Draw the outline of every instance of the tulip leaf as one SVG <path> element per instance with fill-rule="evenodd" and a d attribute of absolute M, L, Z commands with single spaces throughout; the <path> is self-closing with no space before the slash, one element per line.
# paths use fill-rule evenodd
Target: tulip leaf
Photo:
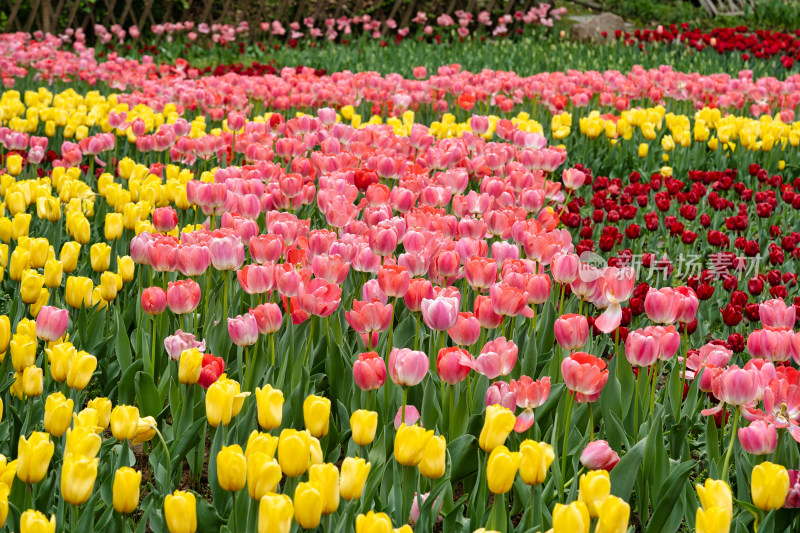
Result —
<path fill-rule="evenodd" d="M 202 498 L 199 495 L 196 499 L 197 505 L 196 509 L 197 517 L 198 531 L 202 533 L 208 532 L 208 533 L 220 531 L 223 521 L 219 514 L 213 506 Z M 243 493 L 240 499 L 245 499 L 246 494 Z"/>
<path fill-rule="evenodd" d="M 673 415 L 677 420 L 680 416 L 681 404 L 682 398 L 681 381 L 681 367 L 679 361 L 675 358 L 675 363 L 668 379 L 668 392 L 670 408 Z"/>
<path fill-rule="evenodd" d="M 94 491 L 88 502 L 82 505 L 82 511 L 75 530 L 77 531 L 90 533 L 93 532 L 96 524 L 95 517 L 95 506 L 96 502 L 99 497 L 99 491 Z"/>
<path fill-rule="evenodd" d="M 456 483 L 461 480 L 472 474 L 476 471 L 477 465 L 476 461 L 478 453 L 477 438 L 473 435 L 467 434 L 453 440 L 447 444 L 448 451 L 451 459 L 451 463 L 450 478 Z"/>
<path fill-rule="evenodd" d="M 654 511 L 647 525 L 646 533 L 674 533 L 678 526 L 673 529 L 668 529 L 668 519 L 675 509 L 680 510 L 680 506 L 676 505 L 679 497 L 683 488 L 687 482 L 688 477 L 696 463 L 690 460 L 682 463 L 675 467 L 662 484 L 661 489 L 653 492 L 658 502 L 655 506 Z"/>
<path fill-rule="evenodd" d="M 623 417 L 622 410 L 622 404 L 620 401 L 621 391 L 621 387 L 616 370 L 620 359 L 615 357 L 610 360 L 608 364 L 608 379 L 601 392 L 599 400 L 601 411 L 604 419 L 612 412 L 619 418 Z"/>
<path fill-rule="evenodd" d="M 544 304 L 541 319 L 541 326 L 537 325 L 537 329 L 542 332 L 542 334 L 539 340 L 539 354 L 545 354 L 551 351 L 554 345 L 555 340 L 554 331 L 554 325 L 556 312 L 552 303 L 549 301 Z"/>
<path fill-rule="evenodd" d="M 152 376 L 143 372 L 138 372 L 135 379 L 136 387 L 136 393 L 137 401 L 142 416 L 157 416 L 161 411 L 164 403 L 160 394 L 154 383 Z"/>
<path fill-rule="evenodd" d="M 617 465 L 610 471 L 612 493 L 626 501 L 630 499 L 631 493 L 644 457 L 649 436 L 643 439 L 636 444 L 622 457 Z"/>
<path fill-rule="evenodd" d="M 393 334 L 393 347 L 402 348 L 413 348 L 416 328 L 416 321 L 415 317 L 410 315 L 397 324 Z M 395 310 L 395 315 L 397 315 L 397 310 Z M 390 352 L 390 348 L 386 353 Z"/>
<path fill-rule="evenodd" d="M 117 360 L 119 364 L 120 372 L 123 373 L 132 365 L 132 358 L 130 341 L 127 330 L 121 320 L 121 316 L 118 310 L 116 312 L 116 318 L 117 330 L 115 342 L 115 349 Z"/>
<path fill-rule="evenodd" d="M 171 469 L 175 473 L 189 451 L 198 444 L 198 437 L 206 422 L 204 417 L 194 421 L 191 426 L 176 439 L 177 443 L 174 439 L 170 447 Z"/>
<path fill-rule="evenodd" d="M 116 388 L 117 394 L 117 403 L 128 405 L 134 401 L 135 391 L 135 377 L 143 369 L 144 361 L 142 358 L 137 358 L 123 373 Z M 113 388 L 108 396 L 112 398 L 114 389 Z"/>

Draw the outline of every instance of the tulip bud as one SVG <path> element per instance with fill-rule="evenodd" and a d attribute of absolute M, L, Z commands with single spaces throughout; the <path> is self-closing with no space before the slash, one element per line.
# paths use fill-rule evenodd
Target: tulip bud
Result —
<path fill-rule="evenodd" d="M 184 350 L 180 355 L 179 370 L 179 382 L 186 385 L 192 385 L 198 382 L 202 368 L 203 355 L 196 347 L 188 350 Z"/>
<path fill-rule="evenodd" d="M 87 407 L 93 409 L 97 414 L 97 425 L 103 429 L 109 428 L 110 418 L 112 406 L 111 402 L 108 398 L 102 397 L 95 397 L 87 403 Z"/>
<path fill-rule="evenodd" d="M 360 446 L 368 445 L 372 443 L 375 437 L 378 420 L 378 416 L 377 412 L 362 410 L 357 410 L 351 415 L 350 422 L 353 441 Z"/>
<path fill-rule="evenodd" d="M 41 395 L 43 391 L 43 371 L 40 367 L 30 366 L 25 368 L 22 374 L 22 389 L 25 396 L 32 397 L 37 397 Z"/>
<path fill-rule="evenodd" d="M 53 515 L 48 518 L 46 515 L 38 511 L 32 510 L 27 510 L 20 515 L 20 533 L 55 533 L 56 527 L 56 516 Z"/>
<path fill-rule="evenodd" d="M 608 497 L 600 507 L 597 525 L 594 533 L 625 533 L 628 529 L 630 514 L 630 508 L 629 504 L 620 498 L 612 495 Z"/>
<path fill-rule="evenodd" d="M 68 386 L 77 390 L 83 390 L 88 384 L 97 366 L 97 359 L 92 355 L 84 351 L 79 351 L 72 362 L 66 380 Z"/>
<path fill-rule="evenodd" d="M 283 392 L 267 384 L 263 388 L 256 388 L 255 394 L 257 403 L 258 421 L 259 425 L 262 429 L 269 430 L 278 428 L 282 422 L 282 413 L 284 401 Z"/>
<path fill-rule="evenodd" d="M 44 267 L 44 283 L 46 287 L 51 288 L 59 287 L 61 284 L 63 276 L 63 267 L 61 263 L 54 259 L 48 259 Z"/>
<path fill-rule="evenodd" d="M 367 462 L 362 458 L 345 457 L 341 466 L 340 487 L 340 494 L 342 498 L 348 501 L 360 498 L 368 476 L 372 464 Z"/>
<path fill-rule="evenodd" d="M 370 510 L 366 515 L 360 514 L 356 517 L 355 526 L 356 533 L 373 533 L 392 532 L 392 525 L 391 520 L 386 513 L 377 513 L 374 511 Z"/>
<path fill-rule="evenodd" d="M 232 492 L 236 492 L 244 488 L 247 474 L 246 461 L 243 451 L 239 445 L 233 445 L 231 446 L 225 446 L 217 453 L 217 476 L 219 484 L 223 489 Z"/>
<path fill-rule="evenodd" d="M 305 473 L 308 468 L 310 459 L 311 451 L 310 434 L 306 431 L 299 431 L 292 429 L 285 429 L 281 431 L 278 447 L 278 459 L 282 472 L 289 477 L 298 477 Z"/>
<path fill-rule="evenodd" d="M 128 467 L 122 467 L 116 471 L 113 484 L 113 506 L 116 511 L 123 514 L 129 514 L 133 512 L 138 505 L 140 496 L 140 487 L 142 476 L 141 472 Z"/>
<path fill-rule="evenodd" d="M 300 482 L 296 489 L 293 498 L 295 509 L 295 519 L 300 526 L 305 529 L 315 529 L 319 525 L 323 508 L 323 498 L 317 485 L 309 482 Z"/>
<path fill-rule="evenodd" d="M 498 445 L 492 451 L 488 459 L 486 472 L 489 491 L 495 494 L 505 494 L 511 489 L 521 461 L 521 454 L 518 452 L 510 452 L 504 445 Z"/>
<path fill-rule="evenodd" d="M 615 451 L 611 449 L 607 442 L 603 440 L 589 442 L 581 454 L 580 461 L 585 468 L 592 470 L 603 469 L 609 471 L 613 469 L 619 461 L 619 456 Z"/>
<path fill-rule="evenodd" d="M 20 436 L 18 448 L 16 477 L 25 483 L 34 484 L 42 480 L 46 475 L 54 450 L 54 445 L 50 438 L 50 434 L 39 432 L 33 432 L 27 440 L 24 436 Z"/>
<path fill-rule="evenodd" d="M 425 429 L 416 425 L 408 426 L 402 423 L 395 436 L 394 445 L 394 456 L 396 461 L 403 466 L 416 466 L 420 464 L 425 447 L 434 435 L 434 431 Z"/>
<path fill-rule="evenodd" d="M 100 242 L 91 246 L 90 251 L 90 260 L 92 268 L 96 273 L 107 271 L 110 264 L 111 247 L 106 243 Z"/>
<path fill-rule="evenodd" d="M 732 516 L 732 510 L 733 508 L 731 491 L 726 482 L 718 480 L 707 479 L 704 485 L 696 485 L 696 490 L 701 503 L 702 507 L 709 510 L 713 507 L 720 507 L 726 510 L 729 516 Z"/>
<path fill-rule="evenodd" d="M 176 490 L 174 493 L 166 496 L 164 504 L 164 513 L 167 526 L 170 533 L 194 533 L 197 529 L 196 498 L 193 493 L 184 491 Z"/>
<path fill-rule="evenodd" d="M 247 484 L 250 497 L 255 500 L 260 500 L 265 497 L 270 493 L 274 492 L 282 476 L 281 468 L 276 460 L 261 452 L 256 452 L 247 456 L 246 462 L 247 468 Z"/>
<path fill-rule="evenodd" d="M 508 436 L 514 427 L 516 419 L 512 411 L 504 407 L 496 405 L 486 407 L 486 417 L 485 422 L 479 437 L 479 445 L 485 452 L 489 453 L 497 447 L 504 444 Z"/>
<path fill-rule="evenodd" d="M 80 505 L 86 502 L 91 495 L 97 475 L 98 459 L 74 454 L 70 453 L 65 455 L 61 471 L 61 491 L 64 501 L 72 505 Z"/>
<path fill-rule="evenodd" d="M 291 529 L 294 512 L 293 503 L 290 497 L 284 494 L 267 494 L 261 498 L 259 505 L 258 533 L 289 533 Z"/>
<path fill-rule="evenodd" d="M 303 404 L 304 423 L 312 436 L 319 438 L 325 436 L 328 432 L 331 401 L 327 398 L 314 395 L 310 395 L 305 400 Z"/>
<path fill-rule="evenodd" d="M 112 434 L 118 441 L 132 440 L 136 434 L 139 418 L 139 411 L 137 407 L 125 405 L 118 405 L 111 411 L 110 423 Z"/>
<path fill-rule="evenodd" d="M 780 509 L 784 504 L 789 491 L 789 477 L 786 468 L 781 465 L 775 464 L 769 462 L 765 462 L 755 466 L 752 471 L 751 478 L 751 495 L 753 504 L 760 509 L 768 511 Z"/>
<path fill-rule="evenodd" d="M 527 485 L 533 486 L 543 483 L 547 475 L 547 470 L 553 462 L 555 455 L 551 445 L 543 442 L 537 442 L 530 440 L 525 440 L 520 445 L 521 462 L 520 465 L 520 476 Z"/>
<path fill-rule="evenodd" d="M 67 430 L 72 422 L 72 418 L 74 403 L 72 399 L 68 399 L 59 391 L 48 396 L 45 403 L 44 429 L 54 437 L 61 437 Z"/>
<path fill-rule="evenodd" d="M 556 503 L 552 516 L 553 533 L 589 533 L 591 520 L 587 507 L 583 502 L 574 502 L 567 505 Z"/>
<path fill-rule="evenodd" d="M 611 487 L 609 473 L 605 470 L 595 470 L 582 475 L 580 479 L 579 500 L 586 504 L 588 510 L 591 517 L 595 518 L 599 515 L 599 511 L 601 506 L 609 496 Z"/>
<path fill-rule="evenodd" d="M 246 444 L 245 455 L 246 461 L 249 463 L 251 455 L 258 453 L 263 453 L 270 459 L 274 458 L 278 447 L 279 437 L 253 430 L 249 436 Z"/>
<path fill-rule="evenodd" d="M 336 466 L 329 463 L 312 465 L 309 469 L 309 480 L 318 490 L 322 496 L 323 502 L 322 513 L 326 515 L 334 513 L 338 509 L 340 496 L 339 483 L 339 472 Z"/>

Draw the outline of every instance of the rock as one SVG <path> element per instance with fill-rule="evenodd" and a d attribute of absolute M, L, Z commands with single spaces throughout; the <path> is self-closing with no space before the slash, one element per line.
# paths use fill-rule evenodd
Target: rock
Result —
<path fill-rule="evenodd" d="M 603 13 L 584 22 L 576 24 L 571 27 L 571 37 L 576 40 L 583 41 L 588 41 L 593 40 L 598 41 L 615 39 L 615 31 L 625 31 L 626 27 L 624 19 L 612 13 Z M 607 37 L 602 37 L 604 32 Z"/>

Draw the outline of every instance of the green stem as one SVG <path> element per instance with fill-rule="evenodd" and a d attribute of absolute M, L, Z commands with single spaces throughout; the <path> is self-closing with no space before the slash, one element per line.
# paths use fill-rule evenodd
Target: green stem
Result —
<path fill-rule="evenodd" d="M 236 500 L 237 492 L 233 490 L 232 495 L 232 509 L 231 513 L 232 525 L 232 533 L 237 533 L 237 519 L 236 504 Z"/>
<path fill-rule="evenodd" d="M 392 349 L 393 338 L 394 320 L 394 308 L 396 305 L 396 297 L 394 303 L 392 306 L 391 316 L 390 321 L 387 338 L 386 353 L 386 360 L 388 361 L 390 353 Z M 372 340 L 372 333 L 368 331 L 368 336 L 370 347 Z"/>
<path fill-rule="evenodd" d="M 635 390 L 634 407 L 634 438 L 638 438 L 638 415 L 639 411 L 638 411 L 641 383 L 643 380 L 643 375 L 645 372 L 643 367 L 638 367 L 638 372 L 636 386 Z"/>
<path fill-rule="evenodd" d="M 154 430 L 160 441 L 164 449 L 166 457 L 167 483 L 167 493 L 171 490 L 172 486 L 171 471 L 171 458 L 170 454 L 169 449 L 164 439 L 162 434 L 156 425 L 150 424 L 150 428 Z"/>
<path fill-rule="evenodd" d="M 270 343 L 271 357 L 271 366 L 274 367 L 275 365 L 275 348 L 274 337 L 275 333 L 271 333 L 269 336 Z"/>
<path fill-rule="evenodd" d="M 730 439 L 728 449 L 726 453 L 721 474 L 722 479 L 727 482 L 728 476 L 728 469 L 735 441 L 737 437 L 738 418 L 739 412 L 738 407 L 734 407 L 732 428 L 730 432 Z M 724 413 L 723 415 L 723 421 L 724 419 Z"/>
<path fill-rule="evenodd" d="M 155 378 L 156 370 L 156 335 L 156 315 L 153 315 L 152 320 L 153 328 L 152 326 L 151 337 L 152 341 L 151 343 L 152 347 L 151 352 L 151 360 L 153 376 Z"/>
<path fill-rule="evenodd" d="M 221 323 L 225 322 L 225 318 L 227 317 L 228 310 L 227 303 L 228 299 L 229 281 L 229 275 L 230 271 L 226 270 L 223 273 L 224 280 L 223 295 L 223 306 L 222 310 L 223 310 L 222 316 L 220 322 Z"/>
<path fill-rule="evenodd" d="M 400 410 L 401 416 L 401 423 L 404 423 L 406 418 L 406 407 L 407 403 L 408 387 L 403 386 L 403 390 L 402 399 L 401 412 Z"/>
<path fill-rule="evenodd" d="M 590 442 L 594 440 L 594 424 L 593 407 L 593 403 L 589 401 L 588 405 L 589 409 L 590 421 Z"/>
<path fill-rule="evenodd" d="M 568 444 L 569 429 L 574 402 L 574 400 L 568 390 L 567 395 L 568 401 L 566 409 L 567 409 L 565 417 L 564 433 L 562 453 L 561 464 L 561 472 L 562 478 L 565 474 L 566 464 L 566 460 Z"/>
<path fill-rule="evenodd" d="M 650 416 L 652 419 L 654 408 L 655 398 L 655 394 L 658 378 L 660 375 L 660 361 L 657 360 L 653 366 L 653 372 L 651 389 L 649 411 Z"/>

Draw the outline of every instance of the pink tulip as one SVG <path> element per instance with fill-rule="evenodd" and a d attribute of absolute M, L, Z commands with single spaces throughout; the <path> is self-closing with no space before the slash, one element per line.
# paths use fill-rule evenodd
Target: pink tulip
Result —
<path fill-rule="evenodd" d="M 676 321 L 683 323 L 691 323 L 696 317 L 699 304 L 699 300 L 694 290 L 689 287 L 678 287 L 674 289 L 681 297 L 679 301 L 678 309 L 676 317 Z"/>
<path fill-rule="evenodd" d="M 373 300 L 378 301 L 384 305 L 388 303 L 388 297 L 380 288 L 378 280 L 372 278 L 363 284 L 361 291 L 362 300 L 368 302 Z"/>
<path fill-rule="evenodd" d="M 580 459 L 581 464 L 589 470 L 605 470 L 610 471 L 616 466 L 620 459 L 619 455 L 612 449 L 605 440 L 596 440 L 588 443 L 581 454 Z"/>
<path fill-rule="evenodd" d="M 644 300 L 644 308 L 647 315 L 650 320 L 656 323 L 663 324 L 672 324 L 676 320 L 679 306 L 682 296 L 670 287 L 659 289 L 650 288 Z"/>
<path fill-rule="evenodd" d="M 244 261 L 244 248 L 239 236 L 229 235 L 224 237 L 218 237 L 212 238 L 209 242 L 212 263 L 215 269 L 220 270 L 235 270 L 239 268 Z"/>
<path fill-rule="evenodd" d="M 514 412 L 516 405 L 516 393 L 509 383 L 504 381 L 496 381 L 487 388 L 485 399 L 485 404 L 487 407 L 493 405 L 500 405 Z"/>
<path fill-rule="evenodd" d="M 184 276 L 191 277 L 196 277 L 205 273 L 211 263 L 211 253 L 209 249 L 206 245 L 193 245 L 180 245 L 177 250 L 177 268 Z"/>
<path fill-rule="evenodd" d="M 524 409 L 523 413 L 517 416 L 515 424 L 515 432 L 522 433 L 526 431 L 534 424 L 534 409 L 542 405 L 547 399 L 549 395 L 551 386 L 550 378 L 546 376 L 537 381 L 532 380 L 529 376 L 522 375 L 519 380 L 511 380 L 511 390 L 514 391 L 516 398 L 516 405 Z"/>
<path fill-rule="evenodd" d="M 249 313 L 255 318 L 257 325 L 258 333 L 262 335 L 270 334 L 279 330 L 282 324 L 283 317 L 279 305 L 274 303 L 265 303 L 249 310 Z"/>
<path fill-rule="evenodd" d="M 65 333 L 68 325 L 69 317 L 69 313 L 66 309 L 62 309 L 51 306 L 42 306 L 36 318 L 36 336 L 41 340 L 48 342 L 54 342 L 61 338 Z"/>
<path fill-rule="evenodd" d="M 437 357 L 437 372 L 441 380 L 449 384 L 454 385 L 464 380 L 472 369 L 475 363 L 473 357 L 464 349 L 457 347 L 450 347 L 439 350 Z"/>
<path fill-rule="evenodd" d="M 603 276 L 600 280 L 600 286 L 603 296 L 609 303 L 608 307 L 595 321 L 595 326 L 605 333 L 610 333 L 615 330 L 620 324 L 622 316 L 622 308 L 620 304 L 628 300 L 631 296 L 633 292 L 635 281 L 635 271 L 630 267 L 616 268 L 618 267 L 608 267 L 603 271 Z"/>
<path fill-rule="evenodd" d="M 276 262 L 281 258 L 283 251 L 283 240 L 280 236 L 272 234 L 265 234 L 250 238 L 249 243 L 249 250 L 253 260 L 261 264 L 268 262 L 272 263 Z"/>
<path fill-rule="evenodd" d="M 756 397 L 758 393 L 758 374 L 753 370 L 740 369 L 737 365 L 732 365 L 715 376 L 711 384 L 713 394 L 720 402 L 719 406 L 701 411 L 702 416 L 714 415 L 722 410 L 725 403 L 734 406 L 743 406 L 753 401 Z"/>
<path fill-rule="evenodd" d="M 518 346 L 512 341 L 508 340 L 504 337 L 498 337 L 493 340 L 486 343 L 476 360 L 475 365 L 475 370 L 479 373 L 486 376 L 490 379 L 494 379 L 501 375 L 508 375 L 513 369 L 517 361 L 518 355 Z"/>
<path fill-rule="evenodd" d="M 416 424 L 420 418 L 419 412 L 415 406 L 411 405 L 406 405 L 404 410 L 402 405 L 398 410 L 394 420 L 394 425 L 395 429 L 399 429 L 404 422 L 407 426 L 409 426 Z"/>
<path fill-rule="evenodd" d="M 206 351 L 205 341 L 197 341 L 196 336 L 193 334 L 178 329 L 175 334 L 165 338 L 164 345 L 170 359 L 174 361 L 178 361 L 182 352 L 189 349 L 196 348 L 201 351 Z"/>
<path fill-rule="evenodd" d="M 575 400 L 580 403 L 596 401 L 608 379 L 608 372 L 605 362 L 592 355 L 582 352 L 575 352 L 561 362 L 561 370 L 567 388 L 575 393 Z"/>
<path fill-rule="evenodd" d="M 455 325 L 458 317 L 459 303 L 458 299 L 453 297 L 437 296 L 436 298 L 430 299 L 423 299 L 421 303 L 421 311 L 425 324 L 432 330 L 439 331 L 443 331 L 447 330 Z"/>
<path fill-rule="evenodd" d="M 583 315 L 573 314 L 565 314 L 558 318 L 554 324 L 554 331 L 556 340 L 562 349 L 570 352 L 579 349 L 585 345 L 588 339 L 588 323 L 586 319 Z"/>
<path fill-rule="evenodd" d="M 506 316 L 517 316 L 521 314 L 529 319 L 533 316 L 533 310 L 527 306 L 528 298 L 526 292 L 507 283 L 502 282 L 494 284 L 490 288 L 490 296 L 493 309 L 496 314 Z"/>
<path fill-rule="evenodd" d="M 173 230 L 178 225 L 178 216 L 176 210 L 170 206 L 156 208 L 153 212 L 152 216 L 153 226 L 160 232 L 166 233 Z"/>
<path fill-rule="evenodd" d="M 528 297 L 528 305 L 537 305 L 546 302 L 550 295 L 551 289 L 551 282 L 550 277 L 546 274 L 526 274 L 524 277 L 524 289 Z"/>
<path fill-rule="evenodd" d="M 420 508 L 426 501 L 430 495 L 430 492 L 422 494 L 415 493 L 412 503 L 409 519 L 412 525 L 416 526 L 418 520 L 420 515 Z M 440 495 L 433 503 L 432 510 L 435 512 L 434 521 L 437 520 L 443 503 L 443 496 Z"/>
<path fill-rule="evenodd" d="M 648 367 L 657 361 L 660 349 L 658 339 L 654 336 L 645 331 L 640 329 L 629 332 L 625 342 L 625 357 L 631 364 L 640 367 Z"/>
<path fill-rule="evenodd" d="M 174 282 L 169 282 L 166 297 L 167 303 L 171 311 L 176 314 L 184 314 L 192 312 L 196 309 L 200 301 L 201 295 L 201 290 L 199 284 L 192 280 L 188 279 Z"/>
<path fill-rule="evenodd" d="M 787 328 L 780 328 L 766 327 L 750 333 L 747 340 L 747 349 L 751 356 L 757 358 L 762 358 L 767 360 L 776 362 L 787 361 L 793 354 L 793 342 L 795 335 L 791 329 Z"/>
<path fill-rule="evenodd" d="M 492 305 L 491 298 L 487 296 L 477 295 L 474 302 L 474 314 L 482 328 L 490 329 L 496 329 L 502 322 L 504 316 L 496 314 Z"/>
<path fill-rule="evenodd" d="M 272 266 L 264 265 L 250 264 L 245 266 L 236 272 L 239 283 L 243 290 L 249 294 L 262 294 L 268 292 L 273 288 L 274 269 Z"/>
<path fill-rule="evenodd" d="M 165 291 L 161 287 L 153 286 L 143 290 L 141 297 L 141 304 L 144 312 L 150 315 L 160 315 L 166 309 L 167 303 L 167 296 Z"/>
<path fill-rule="evenodd" d="M 176 242 L 170 238 L 159 238 L 151 242 L 147 250 L 148 262 L 155 272 L 172 272 L 177 270 L 177 249 Z"/>
<path fill-rule="evenodd" d="M 495 259 L 480 257 L 472 257 L 466 261 L 464 273 L 468 284 L 476 291 L 484 291 L 493 285 L 497 280 L 498 265 Z"/>
<path fill-rule="evenodd" d="M 378 270 L 377 281 L 380 288 L 386 296 L 398 298 L 405 296 L 409 289 L 410 283 L 410 275 L 408 271 L 405 267 L 397 265 L 384 265 Z"/>
<path fill-rule="evenodd" d="M 424 352 L 403 348 L 392 348 L 389 356 L 388 365 L 389 374 L 393 382 L 400 386 L 412 386 L 416 385 L 422 381 L 426 375 L 429 367 L 429 363 L 428 358 Z"/>
<path fill-rule="evenodd" d="M 552 258 L 550 263 L 551 273 L 555 282 L 563 284 L 569 284 L 575 281 L 578 277 L 578 272 L 580 265 L 580 258 L 575 254 L 556 253 Z"/>
<path fill-rule="evenodd" d="M 341 300 L 341 288 L 320 278 L 317 278 L 307 283 L 300 283 L 297 292 L 297 297 L 300 309 L 309 314 L 322 317 L 326 317 L 332 314 L 340 304 Z"/>
<path fill-rule="evenodd" d="M 356 332 L 360 333 L 381 332 L 388 328 L 392 319 L 393 308 L 391 304 L 383 304 L 378 301 L 367 302 L 355 300 L 353 302 L 353 311 L 345 311 L 345 317 L 348 323 Z"/>
<path fill-rule="evenodd" d="M 250 346 L 256 343 L 258 339 L 258 325 L 255 317 L 250 314 L 245 314 L 232 318 L 227 318 L 228 331 L 232 341 L 238 346 Z"/>
<path fill-rule="evenodd" d="M 456 345 L 463 346 L 471 346 L 479 339 L 481 328 L 480 323 L 473 313 L 469 312 L 459 312 L 455 325 L 447 330 L 450 337 Z"/>
<path fill-rule="evenodd" d="M 746 427 L 739 428 L 737 432 L 741 446 L 748 453 L 755 455 L 765 455 L 773 453 L 777 446 L 777 431 L 775 425 L 769 424 L 762 420 L 757 420 L 752 422 Z"/>
<path fill-rule="evenodd" d="M 375 352 L 367 352 L 359 354 L 358 358 L 353 364 L 353 374 L 356 385 L 362 390 L 366 391 L 378 389 L 386 382 L 386 367 L 382 358 Z"/>
<path fill-rule="evenodd" d="M 646 333 L 655 337 L 659 346 L 659 353 L 658 358 L 662 361 L 667 361 L 672 359 L 677 352 L 680 346 L 680 336 L 674 326 L 649 326 L 643 329 Z"/>
<path fill-rule="evenodd" d="M 421 305 L 423 300 L 436 298 L 432 283 L 428 279 L 415 278 L 410 281 L 408 290 L 404 296 L 403 295 L 404 302 L 409 311 L 416 312 L 421 310 Z"/>
<path fill-rule="evenodd" d="M 773 299 L 761 303 L 759 306 L 759 317 L 764 327 L 786 328 L 793 328 L 796 321 L 796 306 L 793 305 L 787 306 L 783 300 L 777 299 Z"/>
<path fill-rule="evenodd" d="M 312 270 L 315 277 L 324 279 L 329 282 L 339 285 L 343 283 L 349 273 L 350 263 L 344 261 L 340 255 L 334 255 L 324 254 L 315 256 L 312 260 Z"/>

